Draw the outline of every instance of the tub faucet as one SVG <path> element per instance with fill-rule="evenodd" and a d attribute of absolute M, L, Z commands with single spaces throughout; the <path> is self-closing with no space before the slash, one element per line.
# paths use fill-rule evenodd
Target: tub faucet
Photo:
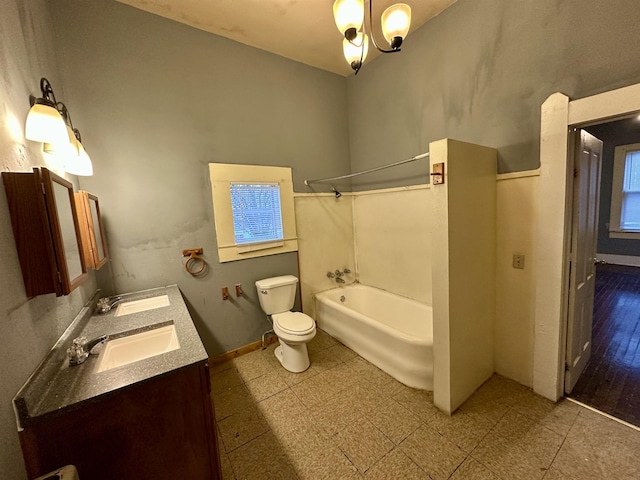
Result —
<path fill-rule="evenodd" d="M 108 335 L 103 335 L 87 342 L 86 337 L 78 337 L 73 340 L 72 346 L 67 349 L 67 353 L 69 360 L 69 365 L 74 366 L 84 363 L 90 354 L 96 353 L 91 351 L 100 344 L 102 344 L 108 340 Z"/>
<path fill-rule="evenodd" d="M 335 278 L 335 281 L 340 284 L 344 284 L 345 282 L 345 280 L 341 277 L 340 276 Z"/>
<path fill-rule="evenodd" d="M 122 302 L 122 297 L 118 296 L 113 297 L 108 297 L 100 298 L 97 303 L 97 313 L 106 313 L 110 311 L 113 307 Z"/>

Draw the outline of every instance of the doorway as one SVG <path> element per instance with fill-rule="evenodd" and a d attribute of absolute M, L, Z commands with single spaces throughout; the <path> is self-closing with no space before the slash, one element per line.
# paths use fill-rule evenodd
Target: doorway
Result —
<path fill-rule="evenodd" d="M 535 392 L 553 401 L 557 401 L 564 393 L 568 295 L 568 271 L 567 264 L 570 234 L 570 190 L 572 186 L 572 162 L 568 162 L 567 151 L 569 127 L 592 124 L 629 115 L 640 111 L 640 83 L 580 99 L 573 100 L 561 93 L 553 93 L 543 104 L 541 110 L 540 177 L 538 185 L 538 214 L 536 243 L 539 247 L 535 254 L 535 312 L 533 386 Z"/>
<path fill-rule="evenodd" d="M 566 393 L 571 397 L 598 410 L 640 427 L 640 266 L 640 235 L 622 235 L 628 238 L 621 238 L 616 231 L 619 222 L 613 217 L 620 214 L 611 205 L 614 191 L 621 188 L 621 181 L 615 179 L 614 168 L 616 150 L 625 145 L 640 144 L 640 118 L 634 117 L 602 123 L 583 128 L 587 132 L 603 141 L 603 148 L 599 191 L 598 220 L 594 233 L 597 238 L 597 247 L 592 251 L 599 264 L 594 266 L 595 281 L 593 307 L 591 311 L 593 321 L 588 340 L 590 355 L 583 372 L 579 372 L 570 382 L 572 368 L 568 367 L 565 384 Z M 571 334 L 569 330 L 567 351 L 570 352 Z M 586 202 L 582 199 L 578 199 L 581 204 Z M 617 175 L 625 173 L 621 169 Z"/>

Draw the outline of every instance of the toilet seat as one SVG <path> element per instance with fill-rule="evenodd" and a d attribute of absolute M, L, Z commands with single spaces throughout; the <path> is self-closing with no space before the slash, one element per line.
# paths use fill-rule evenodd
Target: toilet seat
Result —
<path fill-rule="evenodd" d="M 274 330 L 279 330 L 289 335 L 298 336 L 305 336 L 310 334 L 315 331 L 316 326 L 314 320 L 306 314 L 299 312 L 286 312 L 272 315 Z"/>

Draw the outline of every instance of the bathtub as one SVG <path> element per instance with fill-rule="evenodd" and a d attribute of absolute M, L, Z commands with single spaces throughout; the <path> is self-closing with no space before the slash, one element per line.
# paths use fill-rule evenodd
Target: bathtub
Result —
<path fill-rule="evenodd" d="M 433 390 L 433 333 L 432 310 L 430 306 L 386 291 L 360 284 L 347 286 L 315 294 L 317 326 L 399 381 L 410 387 L 428 390 Z"/>

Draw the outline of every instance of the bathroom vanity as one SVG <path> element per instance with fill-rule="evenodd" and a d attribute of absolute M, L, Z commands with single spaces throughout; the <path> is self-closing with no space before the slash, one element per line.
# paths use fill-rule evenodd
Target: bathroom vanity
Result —
<path fill-rule="evenodd" d="M 13 400 L 28 475 L 32 479 L 66 464 L 76 465 L 80 477 L 96 480 L 163 478 L 221 479 L 206 350 L 202 345 L 177 285 L 122 296 L 120 304 L 104 314 L 94 314 L 95 302 L 83 309 Z M 90 340 L 105 334 L 110 336 L 100 355 L 90 355 L 81 365 L 69 366 L 66 350 L 79 335 Z M 163 353 L 154 352 L 159 347 Z"/>

